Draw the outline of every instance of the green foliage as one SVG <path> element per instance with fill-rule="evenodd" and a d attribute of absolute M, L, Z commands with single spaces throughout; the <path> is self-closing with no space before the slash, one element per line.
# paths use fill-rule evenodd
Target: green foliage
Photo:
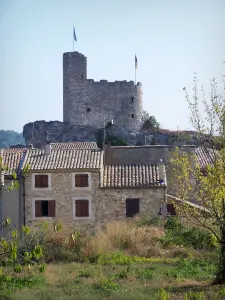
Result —
<path fill-rule="evenodd" d="M 149 280 L 153 279 L 154 273 L 155 268 L 153 267 L 149 267 L 145 268 L 142 268 L 144 269 L 138 268 L 135 270 L 136 276 L 138 279 L 142 279 Z"/>
<path fill-rule="evenodd" d="M 158 293 L 158 295 L 160 300 L 169 300 L 170 298 L 170 294 L 166 291 L 163 289 L 161 289 Z"/>
<path fill-rule="evenodd" d="M 155 116 L 151 115 L 151 117 L 147 111 L 143 111 L 142 120 L 142 130 L 150 130 L 154 132 L 154 131 L 158 130 L 161 126 L 157 120 L 156 120 Z"/>
<path fill-rule="evenodd" d="M 82 269 L 77 277 L 78 278 L 83 278 L 81 277 L 86 278 L 92 277 L 91 276 L 91 272 L 89 270 L 85 270 L 85 268 L 83 271 Z"/>
<path fill-rule="evenodd" d="M 215 249 L 217 248 L 217 244 L 214 236 L 207 232 L 199 229 L 197 228 L 193 228 L 189 229 L 189 228 L 183 226 L 178 217 L 168 217 L 168 218 L 165 225 L 165 230 L 166 234 L 164 238 L 163 237 L 162 242 L 165 246 L 174 244 L 177 245 L 182 245 L 188 247 L 192 247 L 195 249 Z"/>
<path fill-rule="evenodd" d="M 111 136 L 107 136 L 106 139 L 106 144 L 110 144 L 109 143 L 113 146 L 126 146 L 129 144 L 121 138 L 120 137 L 109 135 Z"/>
<path fill-rule="evenodd" d="M 117 284 L 110 279 L 105 279 L 103 280 L 102 280 L 98 283 L 93 284 L 94 289 L 98 291 L 103 292 L 103 293 L 106 292 L 108 293 L 117 289 L 118 289 L 118 284 Z"/>
<path fill-rule="evenodd" d="M 10 130 L 0 130 L 0 148 L 9 148 L 10 146 L 17 145 L 25 145 L 25 141 L 23 137 L 22 133 L 18 133 L 14 131 Z"/>

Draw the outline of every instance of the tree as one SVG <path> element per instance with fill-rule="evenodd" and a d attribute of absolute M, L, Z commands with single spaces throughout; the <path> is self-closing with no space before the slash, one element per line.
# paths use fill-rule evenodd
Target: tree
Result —
<path fill-rule="evenodd" d="M 10 277 L 5 275 L 3 271 L 7 271 L 8 267 L 11 266 L 13 267 L 15 273 L 19 273 L 26 269 L 30 270 L 32 265 L 39 267 L 40 272 L 43 272 L 46 266 L 40 262 L 43 258 L 44 246 L 42 241 L 45 236 L 50 233 L 52 236 L 52 232 L 58 232 L 61 228 L 61 224 L 59 220 L 56 220 L 50 229 L 46 228 L 46 223 L 38 224 L 33 230 L 27 225 L 21 227 L 21 233 L 17 231 L 17 229 L 12 226 L 9 231 L 6 237 L 0 236 L 0 263 L 2 267 L 0 267 L 0 283 L 5 280 L 9 280 Z M 0 157 L 0 176 L 4 176 L 4 172 L 9 171 L 12 175 L 12 180 L 9 186 L 5 187 L 9 191 L 19 188 L 18 178 L 16 173 L 5 164 L 4 164 L 2 155 Z M 10 218 L 7 218 L 0 223 L 0 231 L 4 228 L 10 226 L 11 222 Z M 29 171 L 29 165 L 26 165 L 23 169 L 23 175 Z M 2 182 L 0 182 L 0 200 L 2 196 Z M 22 236 L 23 238 L 23 244 L 21 244 Z M 29 242 L 26 243 L 27 239 Z"/>
<path fill-rule="evenodd" d="M 156 120 L 155 116 L 151 115 L 150 116 L 148 112 L 144 110 L 143 112 L 142 119 L 143 124 L 142 126 L 142 130 L 150 130 L 154 131 L 159 129 L 161 126 L 157 120 Z"/>
<path fill-rule="evenodd" d="M 217 83 L 214 78 L 211 83 L 211 91 L 209 99 L 206 98 L 203 87 L 201 88 L 202 96 L 199 95 L 198 88 L 197 78 L 194 77 L 193 99 L 190 98 L 186 88 L 184 88 L 186 99 L 189 105 L 190 111 L 190 119 L 200 138 L 205 140 L 202 149 L 209 159 L 206 165 L 202 165 L 201 161 L 197 159 L 196 155 L 182 151 L 177 148 L 173 155 L 171 161 L 174 167 L 173 172 L 174 176 L 172 180 L 173 184 L 176 188 L 178 197 L 182 199 L 182 203 L 180 206 L 176 205 L 177 212 L 186 216 L 191 222 L 204 228 L 218 241 L 220 248 L 220 261 L 217 272 L 216 283 L 225 284 L 225 146 L 225 100 L 224 93 L 220 94 L 218 91 Z M 205 209 L 203 210 L 194 209 L 184 201 L 194 200 Z"/>

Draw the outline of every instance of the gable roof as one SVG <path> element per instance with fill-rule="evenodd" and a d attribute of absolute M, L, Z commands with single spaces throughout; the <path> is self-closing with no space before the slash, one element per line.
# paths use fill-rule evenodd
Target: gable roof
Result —
<path fill-rule="evenodd" d="M 44 171 L 61 170 L 84 169 L 98 169 L 101 167 L 103 160 L 103 154 L 102 150 L 98 149 L 68 149 L 70 150 L 65 149 L 55 150 L 53 148 L 50 155 L 46 154 L 44 149 L 29 149 L 25 160 L 23 164 L 23 168 L 27 164 L 29 164 L 29 171 Z"/>
<path fill-rule="evenodd" d="M 105 166 L 103 173 L 102 184 L 101 182 L 101 187 L 106 188 L 140 188 L 161 187 L 166 187 L 166 174 L 164 171 L 164 183 L 159 183 L 159 174 L 158 165 L 148 164 L 144 164 L 142 165 L 115 165 Z"/>
<path fill-rule="evenodd" d="M 0 149 L 0 154 L 2 158 L 3 165 L 8 168 L 10 169 L 8 170 L 4 170 L 4 175 L 9 176 L 14 172 L 18 173 L 20 170 L 20 165 L 23 160 L 25 157 L 27 150 L 27 148 L 10 148 L 8 149 Z"/>
<path fill-rule="evenodd" d="M 215 155 L 217 155 L 219 153 L 218 150 L 210 149 L 208 148 L 198 147 L 194 149 L 194 153 L 195 153 L 197 157 L 197 161 L 199 165 L 203 168 L 213 163 L 215 159 Z"/>

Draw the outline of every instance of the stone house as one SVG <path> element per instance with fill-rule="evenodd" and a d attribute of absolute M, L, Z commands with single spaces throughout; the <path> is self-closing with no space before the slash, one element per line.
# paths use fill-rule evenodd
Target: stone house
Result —
<path fill-rule="evenodd" d="M 75 228 L 81 231 L 85 230 L 90 232 L 102 227 L 108 222 L 112 220 L 123 220 L 136 214 L 143 213 L 153 216 L 164 210 L 166 203 L 166 175 L 164 166 L 149 164 L 133 165 L 132 164 L 103 166 L 103 151 L 97 148 L 96 143 L 63 143 L 61 144 L 47 144 L 44 149 L 29 149 L 22 165 L 29 164 L 30 168 L 29 172 L 25 174 L 24 181 L 25 194 L 24 197 L 24 223 L 30 225 L 34 225 L 44 220 L 50 221 L 59 218 L 62 222 L 65 228 Z"/>
<path fill-rule="evenodd" d="M 25 158 L 27 149 L 23 148 L 16 148 L 12 149 L 0 149 L 0 161 L 3 166 L 8 168 L 8 170 L 2 170 L 2 167 L 0 165 L 0 223 L 7 218 L 11 218 L 11 225 L 4 229 L 0 230 L 0 235 L 6 236 L 9 232 L 10 228 L 13 227 L 20 229 L 23 222 L 23 212 L 22 208 L 24 189 L 23 179 L 21 171 L 21 167 L 23 162 Z M 13 173 L 16 174 L 16 178 L 14 180 L 15 183 L 18 183 L 16 188 L 10 189 L 10 187 L 12 184 L 13 177 Z"/>

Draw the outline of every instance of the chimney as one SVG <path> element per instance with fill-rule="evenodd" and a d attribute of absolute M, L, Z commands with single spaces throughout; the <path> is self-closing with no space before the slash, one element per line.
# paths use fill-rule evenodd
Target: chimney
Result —
<path fill-rule="evenodd" d="M 51 155 L 51 143 L 50 142 L 46 142 L 45 149 L 45 154 L 47 155 Z"/>
<path fill-rule="evenodd" d="M 162 159 L 160 159 L 159 164 L 159 170 L 158 168 L 159 172 L 159 183 L 161 184 L 165 182 L 165 167 Z"/>

